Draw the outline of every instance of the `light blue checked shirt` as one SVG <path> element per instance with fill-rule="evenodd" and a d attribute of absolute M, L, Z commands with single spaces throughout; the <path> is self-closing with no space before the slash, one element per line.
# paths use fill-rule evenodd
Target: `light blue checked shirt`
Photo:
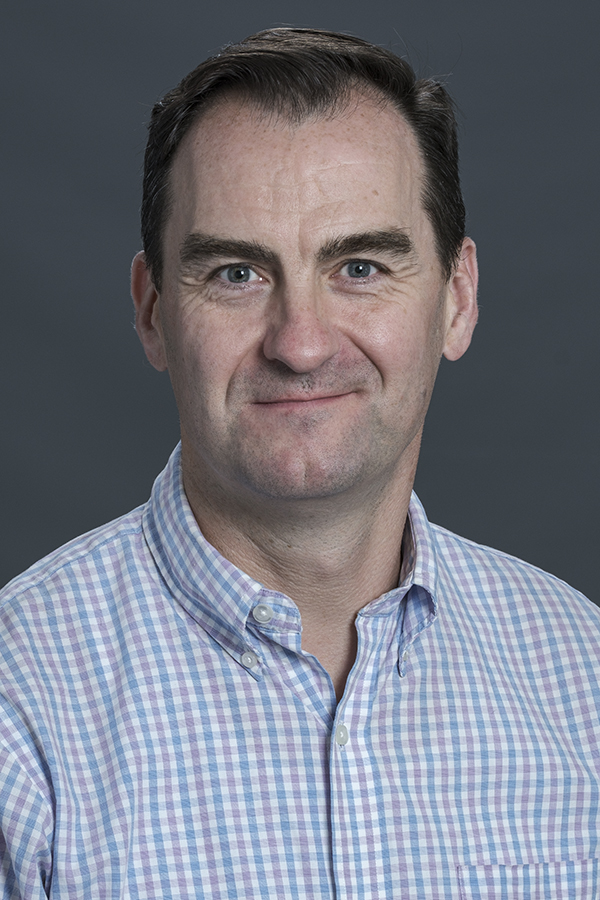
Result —
<path fill-rule="evenodd" d="M 67 545 L 28 571 L 4 590 L 0 611 L 1 717 L 0 842 L 4 857 L 1 880 L 4 898 L 197 900 L 434 900 L 444 898 L 555 900 L 599 897 L 598 846 L 599 795 L 600 611 L 564 583 L 504 554 L 474 544 L 429 524 L 416 497 L 411 503 L 400 587 L 367 604 L 357 617 L 358 654 L 339 705 L 329 678 L 316 659 L 300 649 L 300 613 L 289 597 L 267 590 L 218 554 L 201 536 L 182 489 L 176 450 L 146 506 Z"/>

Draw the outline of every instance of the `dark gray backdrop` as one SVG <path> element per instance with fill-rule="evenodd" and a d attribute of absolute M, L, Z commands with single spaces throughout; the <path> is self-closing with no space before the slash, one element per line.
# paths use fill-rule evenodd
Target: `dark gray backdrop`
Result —
<path fill-rule="evenodd" d="M 305 3 L 177 0 L 55 0 L 51 3 L 8 0 L 1 25 L 2 113 L 1 421 L 2 425 L 1 583 L 66 540 L 143 502 L 177 438 L 177 420 L 167 380 L 145 362 L 133 330 L 128 287 L 128 263 L 139 246 L 137 214 L 146 119 L 152 102 L 209 53 L 227 41 L 274 24 L 301 24 L 349 31 L 407 54 L 420 73 L 443 76 L 460 108 L 463 172 L 470 233 L 479 244 L 481 317 L 472 348 L 460 363 L 443 364 L 427 424 L 417 486 L 431 519 L 469 537 L 523 557 L 554 572 L 599 601 L 597 540 L 599 403 L 598 170 L 600 5 L 574 0 L 567 4 L 537 0 L 383 0 Z"/>

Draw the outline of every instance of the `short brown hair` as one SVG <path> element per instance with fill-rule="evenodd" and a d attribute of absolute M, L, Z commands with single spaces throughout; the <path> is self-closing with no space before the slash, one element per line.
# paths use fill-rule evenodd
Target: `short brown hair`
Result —
<path fill-rule="evenodd" d="M 438 255 L 446 278 L 451 276 L 457 261 L 464 236 L 465 212 L 460 186 L 458 163 L 458 146 L 453 102 L 442 84 L 431 79 L 417 79 L 411 66 L 392 52 L 353 36 L 318 30 L 295 28 L 277 28 L 258 33 L 226 48 L 219 54 L 204 61 L 153 107 L 149 126 L 149 136 L 145 156 L 142 206 L 141 211 L 143 245 L 154 284 L 160 291 L 162 276 L 162 237 L 170 206 L 169 174 L 175 154 L 185 135 L 207 108 L 227 96 L 237 94 L 266 110 L 298 122 L 344 105 L 355 90 L 371 92 L 376 99 L 390 102 L 404 117 L 413 130 L 422 154 L 425 176 L 422 202 L 434 230 Z"/>

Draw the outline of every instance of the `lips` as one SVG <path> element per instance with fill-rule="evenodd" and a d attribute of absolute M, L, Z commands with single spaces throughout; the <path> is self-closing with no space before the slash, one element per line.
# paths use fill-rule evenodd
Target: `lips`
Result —
<path fill-rule="evenodd" d="M 319 401 L 335 400 L 353 393 L 353 391 L 345 391 L 341 393 L 294 396 L 286 396 L 253 401 L 259 405 L 292 404 L 298 404 L 309 403 Z"/>

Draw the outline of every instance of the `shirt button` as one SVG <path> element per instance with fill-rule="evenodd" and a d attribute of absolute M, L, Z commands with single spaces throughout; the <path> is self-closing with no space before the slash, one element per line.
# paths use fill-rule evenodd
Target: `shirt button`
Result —
<path fill-rule="evenodd" d="M 247 650 L 241 655 L 240 660 L 242 665 L 247 668 L 254 668 L 258 663 L 258 658 L 256 654 L 249 650 Z"/>
<path fill-rule="evenodd" d="M 335 733 L 335 739 L 339 746 L 344 746 L 348 742 L 349 738 L 349 733 L 347 728 L 343 723 L 337 726 Z"/>
<path fill-rule="evenodd" d="M 261 624 L 266 624 L 274 617 L 274 610 L 268 605 L 260 602 L 252 611 L 252 615 L 257 622 Z"/>

